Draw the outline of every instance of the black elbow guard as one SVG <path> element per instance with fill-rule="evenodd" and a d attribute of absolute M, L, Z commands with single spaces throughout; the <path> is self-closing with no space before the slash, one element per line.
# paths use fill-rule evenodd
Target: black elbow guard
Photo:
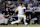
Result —
<path fill-rule="evenodd" d="M 25 13 L 25 8 L 24 11 Z"/>

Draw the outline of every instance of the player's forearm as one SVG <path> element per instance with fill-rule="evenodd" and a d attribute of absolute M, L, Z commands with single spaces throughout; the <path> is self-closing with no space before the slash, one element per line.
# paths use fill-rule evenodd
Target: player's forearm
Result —
<path fill-rule="evenodd" d="M 3 17 L 8 17 L 10 15 L 3 15 Z"/>
<path fill-rule="evenodd" d="M 6 15 L 2 16 L 5 17 L 9 17 Z"/>

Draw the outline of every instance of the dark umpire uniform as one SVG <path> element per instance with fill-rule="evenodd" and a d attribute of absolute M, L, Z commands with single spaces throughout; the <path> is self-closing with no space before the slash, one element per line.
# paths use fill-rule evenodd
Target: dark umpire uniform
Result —
<path fill-rule="evenodd" d="M 9 17 L 9 12 L 5 11 L 5 15 L 8 15 L 8 16 L 5 17 L 5 24 L 8 24 Z"/>
<path fill-rule="evenodd" d="M 9 16 L 9 9 L 7 7 L 6 10 L 4 14 L 5 20 L 4 18 L 4 23 L 7 24 L 8 24 Z"/>

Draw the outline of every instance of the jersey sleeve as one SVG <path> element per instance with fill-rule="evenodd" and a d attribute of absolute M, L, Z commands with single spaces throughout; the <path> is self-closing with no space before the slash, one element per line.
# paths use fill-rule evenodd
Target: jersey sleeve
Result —
<path fill-rule="evenodd" d="M 24 12 L 25 12 L 26 8 L 27 7 L 23 7 Z"/>
<path fill-rule="evenodd" d="M 26 7 L 23 7 L 23 9 L 26 9 Z"/>

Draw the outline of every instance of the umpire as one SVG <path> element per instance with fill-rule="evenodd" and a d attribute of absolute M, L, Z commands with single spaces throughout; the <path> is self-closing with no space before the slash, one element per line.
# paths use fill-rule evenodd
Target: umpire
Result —
<path fill-rule="evenodd" d="M 4 15 L 5 19 L 4 20 L 5 25 L 9 24 L 8 23 L 9 17 L 9 8 L 7 7 Z"/>

